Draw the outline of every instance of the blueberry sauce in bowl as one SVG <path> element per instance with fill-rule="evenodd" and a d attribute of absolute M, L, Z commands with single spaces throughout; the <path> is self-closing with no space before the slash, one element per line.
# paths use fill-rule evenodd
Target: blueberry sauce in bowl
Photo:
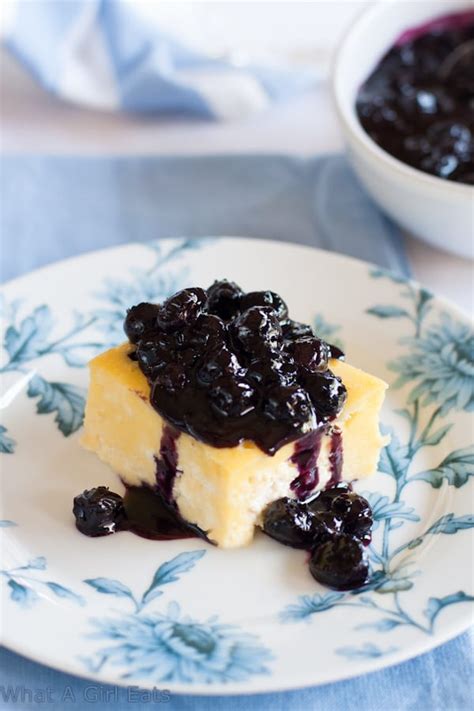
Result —
<path fill-rule="evenodd" d="M 403 33 L 380 61 L 359 89 L 356 101 L 356 111 L 362 127 L 379 146 L 404 163 L 432 175 L 455 182 L 474 185 L 474 9 L 463 12 L 447 15 Z"/>

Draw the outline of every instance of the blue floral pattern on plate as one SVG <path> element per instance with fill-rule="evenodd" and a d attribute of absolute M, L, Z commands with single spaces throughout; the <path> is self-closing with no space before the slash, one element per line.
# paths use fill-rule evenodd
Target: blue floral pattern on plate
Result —
<path fill-rule="evenodd" d="M 105 305 L 90 314 L 73 313 L 71 326 L 57 338 L 52 336 L 54 320 L 51 308 L 44 303 L 25 315 L 19 316 L 22 304 L 18 299 L 9 304 L 4 298 L 0 302 L 0 313 L 7 322 L 3 346 L 8 358 L 0 370 L 0 375 L 9 372 L 24 374 L 28 397 L 36 400 L 36 410 L 38 414 L 55 414 L 55 422 L 64 436 L 70 436 L 82 426 L 85 402 L 85 390 L 74 385 L 61 382 L 48 381 L 30 368 L 31 363 L 50 355 L 59 355 L 69 367 L 82 367 L 95 355 L 124 340 L 123 323 L 129 305 L 145 301 L 159 302 L 183 286 L 188 271 L 184 265 L 176 267 L 174 263 L 188 252 L 202 247 L 206 240 L 184 239 L 178 241 L 167 251 L 160 242 L 151 242 L 146 245 L 154 257 L 147 269 L 134 269 L 129 277 L 121 279 L 107 279 L 97 296 Z M 0 425 L 0 453 L 13 454 L 17 442 L 9 434 L 5 426 Z M 88 335 L 91 329 L 98 332 L 96 336 L 85 341 L 79 339 L 86 331 Z"/>
<path fill-rule="evenodd" d="M 364 304 L 365 318 L 397 327 L 396 354 L 388 360 L 387 370 L 396 377 L 391 389 L 403 404 L 390 420 L 391 441 L 382 454 L 376 488 L 365 492 L 374 512 L 374 540 L 369 549 L 371 582 L 360 590 L 345 593 L 325 590 L 306 578 L 299 580 L 305 593 L 267 610 L 266 624 L 283 631 L 283 639 L 294 623 L 333 620 L 334 611 L 346 609 L 347 644 L 339 640 L 327 654 L 370 670 L 383 659 L 399 658 L 405 644 L 399 633 L 405 629 L 422 638 L 435 638 L 448 609 L 455 610 L 474 600 L 466 585 L 438 592 L 434 587 L 422 600 L 416 585 L 424 577 L 420 555 L 431 543 L 466 536 L 474 524 L 473 515 L 453 505 L 445 493 L 467 487 L 474 472 L 474 449 L 456 433 L 456 418 L 473 410 L 474 374 L 473 334 L 469 327 L 437 304 L 430 293 L 381 270 L 370 270 L 372 285 L 394 284 L 387 291 L 395 296 L 386 303 Z M 17 611 L 46 610 L 48 599 L 75 605 L 81 627 L 77 634 L 85 642 L 75 657 L 82 669 L 104 680 L 137 679 L 147 686 L 161 681 L 182 690 L 199 686 L 223 691 L 236 683 L 255 690 L 254 679 L 278 679 L 278 665 L 286 650 L 270 642 L 265 624 L 251 635 L 252 616 L 227 624 L 228 612 L 205 614 L 191 612 L 187 595 L 194 587 L 186 582 L 201 572 L 204 550 L 186 550 L 160 564 L 140 594 L 126 569 L 109 577 L 95 567 L 95 577 L 73 574 L 68 585 L 48 573 L 46 556 L 26 554 L 22 561 L 0 571 L 8 603 Z M 122 324 L 128 306 L 142 300 L 160 301 L 189 282 L 199 251 L 213 242 L 184 239 L 129 248 L 140 254 L 139 267 L 128 261 L 87 286 L 90 308 L 79 314 L 70 309 L 59 318 L 52 299 L 36 305 L 16 293 L 0 302 L 6 325 L 1 373 L 16 378 L 7 398 L 13 399 L 19 391 L 35 403 L 38 414 L 51 416 L 51 446 L 74 434 L 81 426 L 85 395 L 84 378 L 75 376 L 93 355 L 123 340 Z M 0 425 L 0 451 L 7 463 L 27 454 L 27 444 L 15 417 Z M 348 340 L 340 319 L 313 312 L 315 331 L 340 347 Z M 21 519 L 7 506 L 0 521 L 1 536 L 14 537 Z M 441 501 L 440 508 L 429 517 L 420 505 L 427 493 Z M 205 562 L 209 562 L 215 551 L 207 549 Z M 175 589 L 173 601 L 162 597 Z M 355 620 L 352 611 L 355 607 L 361 612 Z M 304 627 L 296 627 L 298 640 Z"/>
<path fill-rule="evenodd" d="M 447 313 L 442 313 L 439 322 L 425 329 L 425 320 L 431 309 L 432 296 L 428 291 L 416 288 L 410 283 L 377 270 L 370 272 L 373 278 L 387 277 L 404 286 L 400 295 L 408 301 L 406 308 L 393 305 L 375 305 L 366 312 L 380 319 L 409 319 L 416 335 L 400 339 L 400 343 L 408 348 L 409 353 L 391 361 L 388 367 L 399 375 L 392 387 L 399 388 L 409 383 L 412 388 L 407 400 L 407 407 L 397 413 L 409 422 L 410 434 L 408 442 L 401 443 L 394 431 L 390 429 L 391 441 L 382 452 L 378 469 L 396 480 L 393 498 L 372 492 L 363 492 L 372 507 L 375 531 L 379 525 L 383 525 L 383 537 L 379 549 L 372 543 L 369 548 L 371 567 L 370 582 L 361 589 L 347 593 L 329 593 L 325 595 L 304 596 L 281 611 L 280 620 L 285 623 L 301 621 L 334 607 L 359 607 L 372 609 L 381 619 L 365 625 L 379 632 L 388 632 L 402 625 L 412 626 L 425 633 L 432 634 L 437 616 L 446 606 L 474 601 L 473 596 L 460 591 L 439 598 L 429 597 L 422 620 L 415 620 L 403 607 L 402 593 L 411 589 L 419 572 L 414 566 L 412 552 L 430 536 L 442 534 L 451 535 L 474 526 L 474 515 L 457 516 L 453 513 L 444 514 L 421 534 L 394 548 L 391 544 L 391 533 L 410 521 L 420 521 L 419 515 L 401 499 L 402 493 L 412 482 L 423 481 L 438 489 L 445 479 L 449 485 L 458 488 L 466 484 L 469 477 L 474 476 L 474 447 L 470 446 L 451 452 L 433 469 L 414 472 L 414 459 L 421 449 L 439 445 L 453 426 L 449 423 L 434 428 L 438 420 L 454 409 L 472 410 L 474 405 L 474 336 L 467 325 L 455 322 Z M 424 426 L 420 426 L 421 410 L 433 404 L 437 405 Z M 392 596 L 392 607 L 386 606 L 387 595 Z M 346 650 L 339 651 L 347 656 Z"/>
<path fill-rule="evenodd" d="M 10 590 L 10 599 L 22 607 L 27 608 L 31 607 L 41 599 L 39 591 L 51 591 L 56 597 L 71 601 L 84 607 L 85 603 L 84 598 L 67 587 L 51 580 L 44 580 L 41 573 L 47 569 L 47 561 L 43 555 L 29 560 L 26 564 L 0 570 L 0 575 Z M 8 528 L 18 525 L 10 520 L 0 520 L 0 528 Z"/>
<path fill-rule="evenodd" d="M 120 673 L 122 678 L 147 678 L 155 682 L 210 683 L 246 680 L 249 676 L 270 673 L 266 663 L 272 659 L 270 652 L 263 647 L 256 636 L 241 631 L 237 626 L 221 624 L 215 615 L 202 623 L 181 613 L 180 605 L 174 601 L 169 603 L 165 612 L 143 613 L 144 608 L 163 594 L 161 587 L 177 581 L 180 575 L 191 570 L 206 551 L 200 550 L 192 552 L 185 552 L 166 562 L 157 569 L 149 586 L 137 600 L 128 586 L 116 580 L 98 578 L 83 581 L 101 593 L 128 600 L 136 609 L 131 613 L 125 612 L 112 618 L 93 619 L 92 623 L 98 630 L 92 637 L 108 640 L 111 644 L 97 652 L 94 658 L 82 659 L 90 672 L 99 672 L 106 664 L 117 665 L 126 671 Z"/>

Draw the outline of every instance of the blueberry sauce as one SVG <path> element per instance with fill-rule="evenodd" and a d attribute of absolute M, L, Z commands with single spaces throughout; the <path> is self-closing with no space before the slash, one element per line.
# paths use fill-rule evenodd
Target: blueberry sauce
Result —
<path fill-rule="evenodd" d="M 122 529 L 130 531 L 142 537 L 154 540 L 171 540 L 198 537 L 208 540 L 205 533 L 198 527 L 183 520 L 175 507 L 168 504 L 158 490 L 145 486 L 139 487 L 127 487 L 123 501 L 127 519 Z"/>
<path fill-rule="evenodd" d="M 313 492 L 319 482 L 318 460 L 322 444 L 322 440 L 326 430 L 324 426 L 300 439 L 295 445 L 295 451 L 291 458 L 291 462 L 295 464 L 299 473 L 298 477 L 291 482 L 290 487 L 298 499 L 303 500 L 309 497 Z"/>
<path fill-rule="evenodd" d="M 133 349 L 128 356 L 137 363 L 150 384 L 150 403 L 167 422 L 163 429 L 156 464 L 156 487 L 127 487 L 124 497 L 100 486 L 74 498 L 74 513 L 78 529 L 87 536 L 100 536 L 126 530 L 152 540 L 168 540 L 193 537 L 208 539 L 206 533 L 181 517 L 173 497 L 175 478 L 180 474 L 176 441 L 183 431 L 215 447 L 232 447 L 244 440 L 252 440 L 267 454 L 272 455 L 285 443 L 296 442 L 291 462 L 296 465 L 299 474 L 289 485 L 297 498 L 281 499 L 270 504 L 264 513 L 263 530 L 284 544 L 312 551 L 310 569 L 313 576 L 337 589 L 347 589 L 360 584 L 367 576 L 368 564 L 363 545 L 369 535 L 372 516 L 368 502 L 352 492 L 349 485 L 339 484 L 310 498 L 319 482 L 318 460 L 324 435 L 330 434 L 330 484 L 336 484 L 341 478 L 343 453 L 341 431 L 332 424 L 344 405 L 347 393 L 343 383 L 328 367 L 330 358 L 344 358 L 342 351 L 317 337 L 309 326 L 289 319 L 287 306 L 278 294 L 268 291 L 244 293 L 234 282 L 216 281 L 207 291 L 200 288 L 183 289 L 162 304 L 139 303 L 128 311 L 124 327 Z"/>
<path fill-rule="evenodd" d="M 326 488 L 331 488 L 335 486 L 340 482 L 342 477 L 343 457 L 343 441 L 342 432 L 339 427 L 335 426 L 331 429 L 331 437 L 329 459 L 330 471 L 331 475 Z"/>
<path fill-rule="evenodd" d="M 178 469 L 178 458 L 176 444 L 176 440 L 180 437 L 180 432 L 173 429 L 166 424 L 163 429 L 160 445 L 159 457 L 155 456 L 156 468 L 156 477 L 158 488 L 167 503 L 173 503 L 173 497 L 172 495 L 174 483 Z"/>
<path fill-rule="evenodd" d="M 304 549 L 310 552 L 309 561 L 310 572 L 318 582 L 338 590 L 355 589 L 365 584 L 369 576 L 369 565 L 366 547 L 370 539 L 370 532 L 373 521 L 373 515 L 369 504 L 365 498 L 353 492 L 348 485 L 340 483 L 339 485 L 319 492 L 316 496 L 306 501 L 299 501 L 289 498 L 282 498 L 269 504 L 263 514 L 263 529 L 265 533 L 279 542 L 291 547 Z"/>
<path fill-rule="evenodd" d="M 364 129 L 379 146 L 403 162 L 429 174 L 452 181 L 474 185 L 474 9 L 463 12 L 447 15 L 404 32 L 380 61 L 359 90 L 356 102 L 357 114 Z"/>
<path fill-rule="evenodd" d="M 152 405 L 171 426 L 215 447 L 234 447 L 244 440 L 252 440 L 267 454 L 272 455 L 282 446 L 324 426 L 339 414 L 347 397 L 343 382 L 328 368 L 330 358 L 344 358 L 344 353 L 315 335 L 310 326 L 289 319 L 287 306 L 279 295 L 270 291 L 244 293 L 236 283 L 224 280 L 213 283 L 207 290 L 198 287 L 185 289 L 173 295 L 160 306 L 148 303 L 137 304 L 128 311 L 124 326 L 125 332 L 134 348 L 132 354 L 150 384 Z M 171 495 L 168 456 L 165 452 L 164 461 L 165 471 L 157 473 L 168 483 L 167 497 Z"/>

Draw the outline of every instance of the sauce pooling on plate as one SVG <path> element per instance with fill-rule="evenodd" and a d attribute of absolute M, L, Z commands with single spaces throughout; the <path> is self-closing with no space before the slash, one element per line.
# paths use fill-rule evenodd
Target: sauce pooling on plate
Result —
<path fill-rule="evenodd" d="M 422 171 L 448 180 L 474 185 L 474 10 L 447 15 L 403 33 L 381 60 L 359 90 L 356 102 L 357 114 L 364 129 L 379 146 L 403 162 Z"/>

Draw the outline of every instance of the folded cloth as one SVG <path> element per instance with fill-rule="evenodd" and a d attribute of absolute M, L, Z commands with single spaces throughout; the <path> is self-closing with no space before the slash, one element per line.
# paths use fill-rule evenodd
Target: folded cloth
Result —
<path fill-rule="evenodd" d="M 229 57 L 216 57 L 187 45 L 157 25 L 146 22 L 131 5 L 118 0 L 36 0 L 32 2 L 17 2 L 12 20 L 5 34 L 5 44 L 46 89 L 67 100 L 105 109 L 145 112 L 178 112 L 212 118 L 239 118 L 308 88 L 318 78 L 315 68 L 288 68 L 271 65 L 242 64 Z"/>
<path fill-rule="evenodd" d="M 0 174 L 0 230 L 4 243 L 1 265 L 1 279 L 6 280 L 53 261 L 91 250 L 131 242 L 173 236 L 198 236 L 221 235 L 250 236 L 295 242 L 340 252 L 366 260 L 405 275 L 409 274 L 402 238 L 397 228 L 382 215 L 361 187 L 343 156 L 325 156 L 307 160 L 289 157 L 266 156 L 229 156 L 186 158 L 52 158 L 15 156 L 3 158 Z"/>

